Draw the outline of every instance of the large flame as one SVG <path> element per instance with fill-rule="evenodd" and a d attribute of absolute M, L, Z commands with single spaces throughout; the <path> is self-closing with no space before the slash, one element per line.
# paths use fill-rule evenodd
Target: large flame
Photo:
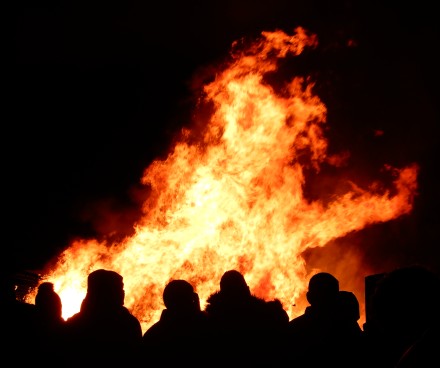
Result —
<path fill-rule="evenodd" d="M 332 163 L 327 156 L 327 143 L 321 126 L 326 122 L 326 108 L 319 98 L 312 93 L 312 84 L 296 76 L 278 93 L 264 79 L 267 73 L 276 71 L 279 59 L 301 54 L 303 50 L 317 45 L 316 37 L 297 27 L 293 35 L 278 31 L 262 33 L 261 38 L 246 48 L 233 54 L 232 61 L 216 74 L 215 79 L 204 87 L 204 102 L 212 108 L 212 112 L 203 123 L 202 131 L 185 130 L 165 160 L 155 160 L 145 171 L 141 183 L 151 187 L 151 194 L 143 205 L 144 215 L 136 225 L 134 235 L 116 244 L 90 240 L 75 241 L 59 256 L 55 265 L 46 270 L 45 278 L 53 282 L 63 301 L 63 314 L 65 318 L 78 311 L 83 297 L 88 273 L 99 268 L 114 269 L 124 277 L 126 296 L 125 304 L 141 321 L 144 331 L 159 318 L 162 308 L 162 290 L 171 278 L 184 278 L 195 286 L 203 307 L 209 294 L 218 289 L 220 277 L 228 268 L 241 270 L 255 294 L 266 299 L 279 298 L 291 318 L 299 312 L 291 307 L 306 290 L 309 276 L 303 254 L 307 249 L 324 246 L 331 241 L 375 223 L 385 222 L 410 212 L 417 187 L 417 165 L 401 169 L 390 168 L 395 175 L 393 191 L 378 192 L 372 184 L 367 191 L 354 183 L 349 191 L 334 197 L 331 201 L 307 200 L 303 191 L 306 181 L 305 162 L 317 172 L 323 162 Z M 346 267 L 358 267 L 355 263 Z"/>

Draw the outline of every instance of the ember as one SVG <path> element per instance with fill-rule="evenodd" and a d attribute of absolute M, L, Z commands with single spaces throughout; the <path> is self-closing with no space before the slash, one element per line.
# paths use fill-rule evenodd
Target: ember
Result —
<path fill-rule="evenodd" d="M 394 177 L 393 191 L 380 189 L 376 182 L 366 189 L 352 183 L 349 190 L 327 201 L 307 199 L 303 189 L 307 181 L 306 168 L 318 172 L 323 163 L 336 166 L 345 155 L 327 157 L 328 144 L 321 126 L 326 123 L 326 107 L 313 92 L 313 84 L 300 76 L 287 81 L 281 92 L 266 81 L 264 76 L 277 70 L 278 62 L 285 57 L 299 55 L 305 49 L 317 46 L 317 38 L 299 27 L 292 36 L 280 31 L 262 33 L 261 38 L 242 50 L 235 48 L 231 62 L 216 74 L 215 79 L 204 87 L 202 104 L 213 107 L 205 122 L 201 131 L 183 130 L 182 138 L 171 148 L 167 159 L 154 161 L 144 172 L 142 183 L 151 188 L 151 194 L 143 205 L 144 215 L 135 225 L 135 234 L 119 243 L 111 244 L 94 240 L 83 240 L 72 243 L 45 272 L 44 278 L 53 282 L 62 300 L 65 319 L 80 309 L 88 273 L 99 268 L 112 269 L 123 275 L 126 294 L 125 304 L 141 321 L 144 331 L 158 318 L 162 309 L 162 292 L 165 285 L 172 278 L 186 279 L 196 287 L 203 307 L 208 295 L 217 289 L 221 275 L 228 269 L 236 269 L 242 272 L 255 294 L 266 299 L 279 298 L 291 318 L 302 311 L 300 296 L 304 294 L 310 274 L 303 255 L 306 250 L 327 245 L 331 241 L 372 224 L 389 221 L 410 212 L 417 187 L 417 165 L 401 168 L 386 167 Z M 363 271 L 360 261 L 353 258 L 344 271 L 347 275 Z M 362 293 L 359 288 L 351 291 Z"/>

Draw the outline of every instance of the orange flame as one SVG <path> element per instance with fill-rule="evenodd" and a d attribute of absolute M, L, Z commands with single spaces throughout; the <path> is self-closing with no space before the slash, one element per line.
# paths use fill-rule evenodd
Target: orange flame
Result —
<path fill-rule="evenodd" d="M 309 276 L 302 253 L 309 248 L 323 247 L 331 241 L 371 224 L 389 221 L 410 212 L 417 187 L 417 165 L 400 169 L 389 168 L 396 175 L 393 192 L 375 193 L 373 184 L 369 191 L 352 184 L 351 190 L 326 203 L 318 200 L 308 201 L 302 191 L 306 181 L 302 160 L 307 157 L 312 168 L 318 171 L 323 162 L 338 164 L 326 157 L 327 143 L 321 127 L 326 118 L 326 107 L 312 92 L 313 85 L 298 77 L 288 82 L 282 93 L 278 93 L 264 80 L 264 76 L 277 69 L 277 62 L 288 55 L 300 55 L 305 48 L 317 46 L 317 38 L 298 27 L 292 36 L 281 31 L 263 32 L 261 38 L 246 49 L 234 54 L 231 62 L 217 74 L 215 80 L 204 87 L 205 102 L 211 104 L 213 111 L 204 123 L 203 132 L 185 130 L 182 139 L 175 144 L 165 160 L 155 160 L 145 171 L 141 182 L 151 187 L 151 194 L 143 205 L 144 215 L 136 225 L 134 235 L 115 245 L 93 240 L 74 241 L 45 275 L 53 282 L 63 301 L 63 313 L 66 318 L 79 310 L 88 273 L 98 268 L 117 270 L 124 278 L 126 297 L 125 304 L 141 321 L 144 331 L 159 318 L 162 307 L 162 289 L 171 278 L 184 278 L 195 286 L 203 307 L 209 294 L 217 290 L 222 273 L 233 268 L 242 271 L 255 294 L 266 299 L 279 298 L 291 318 L 295 315 L 292 306 L 306 290 Z"/>

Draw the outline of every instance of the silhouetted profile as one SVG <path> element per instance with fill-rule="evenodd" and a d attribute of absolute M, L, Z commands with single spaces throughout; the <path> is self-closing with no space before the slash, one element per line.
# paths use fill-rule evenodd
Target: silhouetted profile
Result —
<path fill-rule="evenodd" d="M 366 334 L 368 343 L 370 364 L 376 367 L 418 367 L 439 366 L 439 349 L 440 345 L 439 334 L 440 286 L 439 276 L 421 265 L 414 265 L 396 269 L 386 273 L 377 285 L 372 298 L 372 320 Z"/>
<path fill-rule="evenodd" d="M 259 366 L 276 365 L 281 357 L 278 350 L 281 332 L 287 325 L 289 318 L 281 303 L 276 300 L 268 302 L 252 294 L 244 276 L 236 270 L 229 270 L 224 273 L 220 281 L 220 290 L 211 294 L 208 298 L 205 310 L 208 314 L 214 332 L 212 342 L 216 347 L 216 351 L 212 358 L 217 365 L 238 366 Z"/>
<path fill-rule="evenodd" d="M 162 310 L 160 319 L 149 328 L 143 335 L 142 349 L 140 361 L 147 359 L 151 363 L 155 363 L 165 367 L 177 365 L 186 366 L 206 366 L 208 355 L 206 350 L 209 346 L 208 324 L 207 315 L 201 309 L 198 295 L 191 284 L 185 280 L 178 279 L 172 280 L 165 286 L 163 293 L 163 301 L 166 308 Z"/>
<path fill-rule="evenodd" d="M 68 363 L 74 364 L 86 361 L 103 365 L 107 364 L 126 363 L 133 359 L 139 348 L 142 337 L 142 329 L 139 321 L 124 305 L 125 294 L 123 281 L 123 277 L 115 271 L 100 269 L 89 273 L 87 281 L 87 293 L 82 302 L 80 311 L 66 320 L 65 333 Z"/>
<path fill-rule="evenodd" d="M 286 342 L 287 362 L 299 364 L 305 364 L 310 367 L 318 367 L 332 365 L 336 366 L 359 367 L 362 362 L 354 360 L 347 345 L 353 335 L 358 334 L 360 327 L 356 324 L 359 317 L 359 305 L 353 293 L 339 292 L 339 282 L 335 276 L 327 272 L 319 272 L 310 278 L 306 297 L 309 304 L 302 315 L 292 319 L 289 323 L 286 336 Z"/>
<path fill-rule="evenodd" d="M 38 286 L 38 290 L 35 299 L 36 321 L 35 320 L 36 335 L 38 346 L 37 354 L 41 359 L 45 358 L 47 353 L 54 354 L 52 353 L 59 354 L 59 350 L 62 346 L 57 345 L 61 343 L 62 331 L 65 322 L 62 316 L 62 302 L 60 296 L 55 292 L 53 283 L 49 282 L 43 282 Z"/>

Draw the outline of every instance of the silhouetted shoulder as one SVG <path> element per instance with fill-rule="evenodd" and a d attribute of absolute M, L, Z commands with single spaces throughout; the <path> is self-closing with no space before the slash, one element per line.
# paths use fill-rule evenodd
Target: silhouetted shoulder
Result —
<path fill-rule="evenodd" d="M 214 291 L 207 299 L 205 310 L 208 315 L 213 331 L 213 343 L 217 348 L 214 353 L 220 363 L 227 366 L 231 361 L 236 362 L 238 366 L 268 365 L 273 364 L 280 356 L 277 351 L 281 348 L 280 344 L 281 332 L 288 322 L 288 316 L 279 300 L 267 301 L 252 294 L 243 274 L 236 270 L 227 270 L 220 279 L 220 290 Z"/>
<path fill-rule="evenodd" d="M 208 321 L 206 313 L 201 310 L 198 295 L 191 284 L 185 280 L 178 279 L 169 281 L 165 287 L 163 293 L 163 300 L 166 308 L 163 309 L 159 320 L 154 323 L 144 334 L 142 338 L 142 346 L 140 354 L 140 360 L 147 359 L 150 363 L 168 366 L 182 365 L 187 366 L 204 366 L 209 355 L 207 350 L 210 346 L 210 338 Z"/>
<path fill-rule="evenodd" d="M 66 343 L 66 356 L 71 358 L 70 362 L 78 363 L 85 359 L 91 362 L 102 364 L 126 364 L 135 360 L 142 338 L 142 329 L 139 321 L 124 305 L 125 295 L 123 277 L 115 271 L 100 269 L 89 273 L 87 280 L 87 293 L 82 302 L 80 311 L 67 320 L 64 335 Z"/>
<path fill-rule="evenodd" d="M 395 366 L 409 349 L 413 352 L 423 350 L 422 346 L 429 347 L 430 336 L 434 336 L 434 340 L 438 340 L 438 329 L 434 329 L 434 335 L 431 327 L 439 325 L 440 295 L 440 280 L 437 274 L 425 267 L 418 265 L 412 265 L 392 270 L 384 274 L 377 284 L 372 296 L 371 308 L 372 308 L 371 316 L 366 335 L 371 353 L 369 357 L 373 364 L 382 364 Z M 421 341 L 427 341 L 426 345 Z"/>

